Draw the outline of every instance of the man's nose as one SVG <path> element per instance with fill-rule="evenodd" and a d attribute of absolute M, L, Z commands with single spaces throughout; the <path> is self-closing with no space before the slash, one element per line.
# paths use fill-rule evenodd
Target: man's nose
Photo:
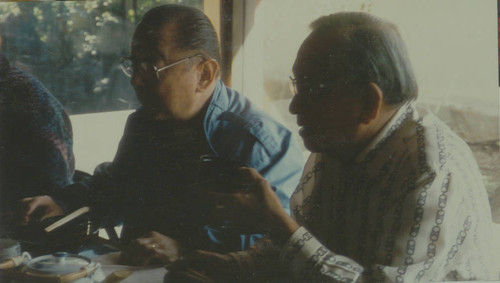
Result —
<path fill-rule="evenodd" d="M 289 112 L 294 115 L 299 114 L 299 112 L 303 110 L 304 104 L 304 99 L 300 96 L 302 95 L 294 95 L 290 103 L 289 108 Z"/>

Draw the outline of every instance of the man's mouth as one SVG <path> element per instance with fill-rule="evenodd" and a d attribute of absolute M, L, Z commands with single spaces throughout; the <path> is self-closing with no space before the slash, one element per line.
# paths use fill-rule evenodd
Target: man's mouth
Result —
<path fill-rule="evenodd" d="M 302 125 L 299 130 L 299 135 L 302 136 L 308 136 L 312 135 L 314 131 L 313 132 L 313 128 L 308 126 Z"/>
<path fill-rule="evenodd" d="M 315 130 L 314 124 L 309 122 L 303 117 L 298 116 L 297 119 L 297 124 L 299 127 L 299 135 L 303 137 L 306 136 L 310 136 L 314 134 Z"/>

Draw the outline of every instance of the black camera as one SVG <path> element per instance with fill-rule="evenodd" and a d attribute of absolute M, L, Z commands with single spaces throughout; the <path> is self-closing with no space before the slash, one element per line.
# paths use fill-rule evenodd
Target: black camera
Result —
<path fill-rule="evenodd" d="M 243 166 L 233 161 L 221 158 L 214 155 L 202 155 L 200 158 L 200 173 L 198 182 L 201 184 L 206 184 L 209 189 L 216 192 L 229 193 L 241 192 L 248 189 L 248 187 L 239 175 L 238 168 Z"/>

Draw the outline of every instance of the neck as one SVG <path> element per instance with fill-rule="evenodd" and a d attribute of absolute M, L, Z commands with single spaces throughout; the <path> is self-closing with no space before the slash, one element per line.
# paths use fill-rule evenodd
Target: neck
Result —
<path fill-rule="evenodd" d="M 349 164 L 355 161 L 356 157 L 370 144 L 385 126 L 389 123 L 396 113 L 400 107 L 389 106 L 385 106 L 379 113 L 376 118 L 366 125 L 360 125 L 359 134 L 360 132 L 358 141 L 352 143 L 344 146 L 341 152 L 324 152 L 329 156 L 340 160 L 344 164 Z"/>

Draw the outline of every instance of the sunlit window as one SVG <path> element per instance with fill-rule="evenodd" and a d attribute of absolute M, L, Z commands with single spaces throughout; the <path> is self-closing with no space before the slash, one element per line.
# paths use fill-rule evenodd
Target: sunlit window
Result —
<path fill-rule="evenodd" d="M 129 55 L 130 40 L 135 26 L 145 13 L 152 7 L 168 3 L 179 3 L 203 10 L 203 0 L 98 0 L 94 1 L 65 1 L 0 3 L 0 33 L 2 37 L 2 52 L 12 64 L 35 75 L 61 102 L 70 114 L 110 111 L 136 108 L 138 104 L 128 78 L 124 76 L 119 67 L 119 57 Z"/>

